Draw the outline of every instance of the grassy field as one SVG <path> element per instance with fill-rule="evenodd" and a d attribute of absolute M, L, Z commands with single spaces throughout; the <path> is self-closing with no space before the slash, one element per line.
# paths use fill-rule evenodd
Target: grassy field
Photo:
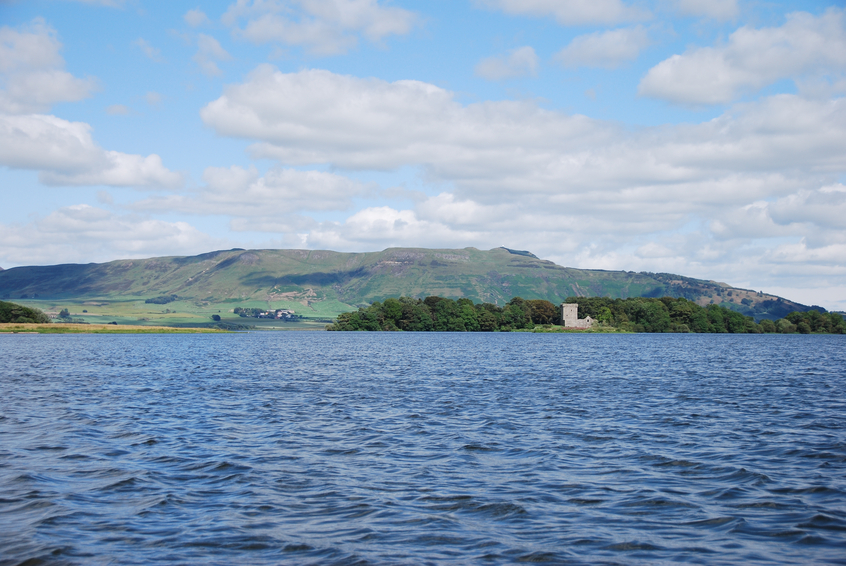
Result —
<path fill-rule="evenodd" d="M 253 327 L 258 330 L 322 330 L 339 312 L 346 312 L 335 305 L 320 305 L 321 309 L 314 309 L 310 316 L 293 322 L 286 322 L 270 319 L 243 318 L 232 313 L 232 304 L 182 300 L 162 305 L 146 303 L 142 300 L 117 300 L 104 298 L 78 300 L 71 299 L 51 300 L 15 300 L 17 304 L 39 309 L 49 314 L 55 315 L 67 308 L 73 321 L 94 325 L 110 325 L 113 321 L 122 326 L 139 327 L 211 327 L 217 324 L 211 317 L 217 313 L 225 325 L 233 325 Z M 268 308 L 267 302 L 245 301 L 235 305 L 247 308 Z M 289 308 L 301 313 L 304 309 L 302 305 L 296 303 L 296 307 L 284 305 L 273 305 L 273 308 Z"/>

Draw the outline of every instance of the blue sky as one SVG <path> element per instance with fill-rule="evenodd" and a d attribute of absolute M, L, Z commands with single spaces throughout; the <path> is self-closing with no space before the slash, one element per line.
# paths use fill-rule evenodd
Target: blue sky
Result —
<path fill-rule="evenodd" d="M 0 0 L 0 265 L 5 267 L 200 253 L 221 248 L 297 248 L 372 251 L 392 247 L 517 247 L 570 267 L 666 272 L 713 279 L 839 310 L 846 309 L 846 18 L 843 3 L 816 1 L 666 0 L 631 2 L 620 0 L 230 0 L 220 2 L 124 0 Z"/>

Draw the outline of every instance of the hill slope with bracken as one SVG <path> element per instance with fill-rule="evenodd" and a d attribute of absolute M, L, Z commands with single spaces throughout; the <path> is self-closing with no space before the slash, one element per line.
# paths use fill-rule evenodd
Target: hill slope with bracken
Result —
<path fill-rule="evenodd" d="M 206 305 L 282 307 L 294 303 L 302 305 L 304 314 L 322 304 L 321 312 L 340 312 L 387 297 L 436 295 L 503 304 L 514 296 L 560 302 L 570 296 L 647 297 L 685 297 L 702 305 L 714 302 L 754 317 L 777 319 L 794 310 L 805 311 L 810 307 L 760 292 L 733 288 L 727 284 L 684 277 L 679 275 L 578 269 L 563 267 L 525 252 L 501 248 L 485 251 L 473 248 L 451 249 L 392 248 L 380 252 L 354 253 L 301 250 L 225 250 L 187 257 L 164 257 L 93 264 L 17 267 L 0 271 L 0 299 L 141 299 L 170 295 Z"/>

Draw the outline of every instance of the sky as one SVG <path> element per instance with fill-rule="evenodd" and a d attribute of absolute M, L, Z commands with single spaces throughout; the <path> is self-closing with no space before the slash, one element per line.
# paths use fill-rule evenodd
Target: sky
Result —
<path fill-rule="evenodd" d="M 666 272 L 719 281 L 837 310 L 846 310 L 846 10 L 843 1 L 683 0 L 191 0 L 0 0 L 0 267 L 78 263 L 198 253 L 229 248 L 295 248 L 361 252 L 396 247 L 522 249 L 565 266 L 591 269 Z"/>

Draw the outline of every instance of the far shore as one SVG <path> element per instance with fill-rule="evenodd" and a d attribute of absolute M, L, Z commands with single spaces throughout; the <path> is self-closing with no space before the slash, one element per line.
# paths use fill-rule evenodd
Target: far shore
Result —
<path fill-rule="evenodd" d="M 0 333 L 55 334 L 185 334 L 208 333 L 228 333 L 224 330 L 209 328 L 180 328 L 161 326 L 146 326 L 99 324 L 63 324 L 59 323 L 35 324 L 0 323 Z"/>

